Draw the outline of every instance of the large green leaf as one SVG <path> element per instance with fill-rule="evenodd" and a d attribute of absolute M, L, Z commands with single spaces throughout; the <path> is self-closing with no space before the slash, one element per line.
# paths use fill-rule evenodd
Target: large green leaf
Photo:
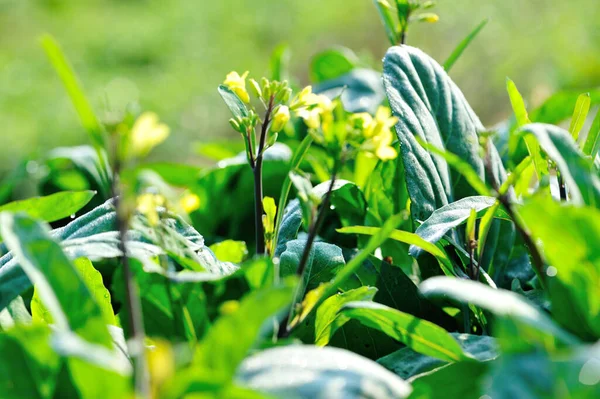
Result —
<path fill-rule="evenodd" d="M 435 243 L 441 239 L 449 231 L 465 222 L 469 217 L 471 210 L 474 209 L 477 213 L 487 209 L 495 204 L 496 199 L 492 197 L 480 196 L 473 196 L 464 198 L 435 210 L 430 217 L 426 220 L 416 229 L 415 233 L 428 242 Z M 424 250 L 414 245 L 410 247 L 410 255 L 417 256 Z M 499 209 L 494 216 L 510 219 L 508 215 L 503 210 Z"/>
<path fill-rule="evenodd" d="M 323 242 L 315 242 L 311 248 L 306 266 L 305 275 L 305 280 L 306 289 L 310 290 L 315 288 L 321 283 L 329 281 L 333 278 L 339 269 L 345 265 L 344 257 L 341 249 L 335 245 Z M 298 267 L 303 252 L 306 245 L 306 239 L 298 239 L 286 242 L 286 248 L 280 257 L 280 270 L 282 276 L 294 275 Z"/>
<path fill-rule="evenodd" d="M 489 369 L 489 363 L 467 362 L 459 362 L 450 364 L 435 371 L 418 376 L 410 382 L 413 384 L 414 389 L 409 398 L 414 399 L 481 399 L 486 397 L 482 395 L 482 387 L 486 374 Z"/>
<path fill-rule="evenodd" d="M 122 256 L 119 246 L 119 234 L 116 230 L 116 213 L 111 199 L 110 200 L 61 228 L 53 230 L 50 234 L 55 239 L 60 241 L 63 249 L 70 259 L 75 259 L 81 257 L 86 257 L 93 261 L 104 259 L 115 258 Z M 219 262 L 211 251 L 204 244 L 204 240 L 197 231 L 178 218 L 169 217 L 161 221 L 164 234 L 175 238 L 176 248 L 180 248 L 180 244 L 185 246 L 187 254 L 195 265 L 200 268 L 216 275 L 228 275 L 238 268 L 231 263 Z M 163 245 L 168 247 L 164 241 L 157 241 L 156 232 L 148 226 L 143 216 L 137 214 L 131 222 L 138 227 L 129 231 L 127 237 L 127 243 L 128 255 L 147 263 L 153 263 L 152 258 L 165 253 L 163 249 L 151 242 L 159 242 Z M 19 260 L 15 259 L 12 253 L 8 253 L 0 258 L 0 309 L 2 309 L 13 299 L 31 286 L 31 282 L 19 265 Z"/>
<path fill-rule="evenodd" d="M 568 189 L 570 198 L 573 203 L 580 205 L 585 204 L 596 207 L 600 207 L 600 179 L 597 174 L 593 172 L 593 168 L 592 161 L 585 157 L 569 133 L 563 129 L 552 125 L 536 123 L 527 125 L 520 129 L 523 134 L 533 134 L 537 139 L 541 147 L 551 159 L 555 162 Z"/>
<path fill-rule="evenodd" d="M 600 354 L 597 347 L 580 347 L 572 352 L 555 355 L 545 353 L 540 351 L 529 353 L 504 355 L 495 361 L 491 362 L 486 385 L 484 383 L 484 393 L 493 398 L 503 399 L 526 398 L 530 399 L 543 398 L 565 398 L 592 399 L 600 396 L 600 391 L 598 367 L 600 366 Z"/>
<path fill-rule="evenodd" d="M 95 301 L 99 306 L 106 324 L 116 325 L 116 321 L 111 303 L 111 297 L 109 292 L 103 282 L 102 275 L 96 270 L 88 259 L 84 258 L 74 259 L 73 263 L 82 280 L 92 295 Z M 32 321 L 42 321 L 52 325 L 53 320 L 51 312 L 44 304 L 37 289 L 34 289 L 34 294 L 31 303 Z"/>
<path fill-rule="evenodd" d="M 321 346 L 327 345 L 334 333 L 348 321 L 350 320 L 347 316 L 338 313 L 345 304 L 350 302 L 372 300 L 378 290 L 373 287 L 363 286 L 343 293 L 339 293 L 327 299 L 318 309 L 316 313 L 315 330 L 315 344 Z"/>
<path fill-rule="evenodd" d="M 377 362 L 404 379 L 407 379 L 443 366 L 447 364 L 445 361 L 421 354 L 408 347 L 405 347 L 389 355 L 377 360 Z M 461 347 L 466 354 L 479 361 L 482 362 L 494 359 L 498 356 L 498 349 L 494 338 L 489 336 L 484 336 L 465 334 L 453 333 L 451 334 Z"/>
<path fill-rule="evenodd" d="M 59 330 L 66 331 L 72 330 L 91 342 L 110 346 L 111 339 L 99 305 L 75 268 L 61 248 L 60 244 L 53 239 L 47 227 L 23 214 L 1 213 L 0 218 L 0 230 L 8 248 L 13 252 L 21 267 L 35 286 L 40 298 L 52 316 L 54 324 Z"/>
<path fill-rule="evenodd" d="M 472 360 L 463 351 L 459 344 L 443 329 L 435 324 L 389 307 L 376 303 L 364 302 L 352 302 L 345 305 L 341 311 L 342 315 L 359 320 L 363 325 L 379 330 L 410 347 L 420 353 L 447 361 Z"/>
<path fill-rule="evenodd" d="M 206 306 L 206 299 L 200 281 L 194 281 L 188 274 L 189 280 L 185 280 L 186 273 L 180 273 L 176 275 L 169 274 L 166 276 L 157 272 L 150 272 L 144 269 L 140 263 L 132 260 L 130 265 L 138 286 L 138 292 L 142 307 L 142 312 L 146 333 L 150 336 L 173 340 L 188 341 L 194 343 L 202 337 L 208 328 L 209 324 Z M 121 303 L 125 303 L 125 293 L 123 276 L 121 270 L 117 270 L 114 275 L 112 287 L 116 299 Z M 122 312 L 119 317 L 123 321 L 128 320 Z M 183 282 L 177 278 L 182 276 Z M 200 277 L 196 275 L 192 277 Z"/>
<path fill-rule="evenodd" d="M 304 399 L 323 399 L 335 397 L 341 397 L 349 399 L 369 398 L 373 399 L 406 398 L 411 390 L 410 385 L 376 363 L 343 349 L 302 345 L 295 345 L 285 347 L 269 349 L 254 355 L 243 362 L 237 373 L 237 382 L 277 397 Z"/>
<path fill-rule="evenodd" d="M 483 181 L 485 178 L 484 163 L 479 154 L 479 143 L 478 134 L 484 131 L 483 126 L 465 99 L 462 93 L 439 64 L 420 50 L 407 46 L 391 47 L 384 58 L 384 84 L 391 108 L 400 121 L 396 126 L 406 173 L 406 180 L 411 200 L 411 213 L 416 220 L 426 220 L 434 210 L 462 198 L 474 195 L 474 191 L 461 175 L 451 170 L 445 160 L 429 152 L 418 143 L 417 139 L 450 152 L 461 158 L 471 166 Z M 492 170 L 497 179 L 504 180 L 505 172 L 495 149 L 492 147 L 491 161 Z"/>
<path fill-rule="evenodd" d="M 22 326 L 5 333 L 0 334 L 0 374 L 0 394 L 3 398 L 10 399 L 32 398 L 47 399 L 53 398 L 56 380 L 60 365 L 60 357 L 49 347 L 50 330 L 45 326 Z"/>
<path fill-rule="evenodd" d="M 311 77 L 314 82 L 317 83 L 336 78 L 349 72 L 354 68 L 358 62 L 358 58 L 349 48 L 339 47 L 323 51 L 315 55 L 311 62 Z"/>
<path fill-rule="evenodd" d="M 206 237 L 224 237 L 237 240 L 245 241 L 250 249 L 254 246 L 254 230 L 245 227 L 254 225 L 254 200 L 248 200 L 248 193 L 252 193 L 254 189 L 254 179 L 252 171 L 247 162 L 246 153 L 242 152 L 235 157 L 220 161 L 215 168 L 203 170 L 195 183 L 189 186 L 190 190 L 199 197 L 199 208 L 190 215 L 194 226 L 198 227 Z M 263 194 L 277 200 L 280 194 L 281 186 L 288 173 L 289 162 L 292 155 L 290 148 L 283 144 L 277 143 L 265 151 L 263 167 Z"/>
<path fill-rule="evenodd" d="M 600 279 L 600 211 L 586 207 L 565 206 L 543 198 L 535 198 L 519 209 L 523 220 L 533 236 L 539 243 L 545 257 L 552 268 L 547 273 L 549 295 L 552 303 L 552 315 L 565 328 L 585 339 L 594 341 L 600 338 L 600 293 L 596 287 Z"/>
<path fill-rule="evenodd" d="M 420 291 L 427 297 L 440 297 L 478 306 L 500 317 L 511 320 L 514 324 L 521 339 L 537 343 L 549 348 L 554 348 L 560 345 L 577 343 L 578 341 L 575 337 L 563 330 L 552 321 L 549 316 L 520 296 L 507 290 L 494 289 L 480 283 L 455 278 L 443 277 L 434 277 L 420 284 Z"/>
<path fill-rule="evenodd" d="M 379 72 L 368 69 L 356 68 L 346 74 L 330 80 L 325 81 L 315 86 L 314 92 L 333 98 L 340 96 L 344 109 L 350 112 L 369 112 L 374 114 L 379 106 L 385 99 L 385 94 L 381 82 L 381 76 Z"/>
<path fill-rule="evenodd" d="M 78 192 L 61 192 L 42 197 L 35 197 L 23 200 L 13 202 L 0 206 L 0 212 L 4 211 L 17 212 L 25 212 L 32 217 L 46 221 L 51 222 L 65 218 L 73 215 L 87 204 L 96 193 L 92 191 L 80 191 Z"/>

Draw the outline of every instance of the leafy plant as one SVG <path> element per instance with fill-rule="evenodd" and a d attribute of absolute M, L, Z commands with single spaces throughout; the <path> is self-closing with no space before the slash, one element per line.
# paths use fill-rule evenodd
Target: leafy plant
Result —
<path fill-rule="evenodd" d="M 297 87 L 288 69 L 289 50 L 282 45 L 273 52 L 270 78 L 248 79 L 249 73 L 230 72 L 217 90 L 232 115 L 229 124 L 241 135 L 239 143 L 207 143 L 199 150 L 219 161 L 212 167 L 147 162 L 147 155 L 171 133 L 155 114 L 133 105 L 97 117 L 56 40 L 44 35 L 42 44 L 63 83 L 92 145 L 58 148 L 38 161 L 49 169 L 37 196 L 0 205 L 0 346 L 1 396 L 6 398 L 111 397 L 168 398 L 346 397 L 351 398 L 594 398 L 599 396 L 600 244 L 599 116 L 586 123 L 598 91 L 556 94 L 538 109 L 529 110 L 514 81 L 507 80 L 508 98 L 515 114 L 500 130 L 487 130 L 447 72 L 488 20 L 467 36 L 442 66 L 423 51 L 404 44 L 410 23 L 438 21 L 429 11 L 432 2 L 376 0 L 375 4 L 392 45 L 383 60 L 382 73 L 346 48 L 333 48 L 317 54 L 310 65 L 314 86 Z M 571 117 L 567 130 L 555 125 Z"/>

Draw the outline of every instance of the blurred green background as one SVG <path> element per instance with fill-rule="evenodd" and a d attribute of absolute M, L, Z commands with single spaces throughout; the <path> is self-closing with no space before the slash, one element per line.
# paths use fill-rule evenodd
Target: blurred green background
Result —
<path fill-rule="evenodd" d="M 172 127 L 172 137 L 152 155 L 155 159 L 201 163 L 191 143 L 217 139 L 238 139 L 226 123 L 229 116 L 215 89 L 229 70 L 250 70 L 255 77 L 267 73 L 270 53 L 278 43 L 288 43 L 292 51 L 291 70 L 300 83 L 308 84 L 308 65 L 313 54 L 334 45 L 347 46 L 377 66 L 385 51 L 388 43 L 371 0 L 0 0 L 0 119 L 1 123 L 0 172 L 6 172 L 25 156 L 40 154 L 51 147 L 87 143 L 87 138 L 58 79 L 46 59 L 37 39 L 41 33 L 49 32 L 59 40 L 75 68 L 99 115 L 109 107 L 117 110 L 131 101 L 138 101 L 143 109 L 155 111 Z M 457 43 L 482 19 L 491 17 L 490 23 L 454 67 L 451 74 L 485 124 L 490 125 L 508 117 L 510 110 L 505 90 L 505 76 L 511 76 L 531 105 L 538 104 L 552 92 L 561 88 L 584 89 L 600 85 L 600 0 L 441 0 L 435 10 L 441 18 L 438 24 L 413 26 L 408 37 L 408 43 L 422 48 L 440 61 L 444 61 Z"/>

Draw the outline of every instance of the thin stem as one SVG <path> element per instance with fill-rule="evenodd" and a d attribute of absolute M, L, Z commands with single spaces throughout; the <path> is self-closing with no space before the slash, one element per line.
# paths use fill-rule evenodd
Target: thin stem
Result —
<path fill-rule="evenodd" d="M 505 209 L 507 213 L 512 220 L 517 231 L 522 238 L 530 253 L 533 267 L 537 274 L 543 287 L 546 287 L 544 268 L 544 261 L 530 233 L 523 224 L 509 199 L 509 194 L 510 190 L 506 190 L 506 192 L 498 195 L 497 199 Z M 492 187 L 498 192 L 502 192 L 499 183 L 494 177 L 489 148 L 490 142 L 487 149 L 485 159 L 485 167 L 489 175 Z"/>
<path fill-rule="evenodd" d="M 255 227 L 256 249 L 256 254 L 261 255 L 265 253 L 265 249 L 264 230 L 262 222 L 263 210 L 263 198 L 262 175 L 263 155 L 269 126 L 274 103 L 274 96 L 271 96 L 269 102 L 266 112 L 264 121 L 262 125 L 259 141 L 258 153 L 256 155 L 253 169 L 254 179 L 255 216 Z"/>
<path fill-rule="evenodd" d="M 559 189 L 560 197 L 561 201 L 566 201 L 567 199 L 567 195 L 565 183 L 561 173 L 557 170 L 557 177 Z"/>
<path fill-rule="evenodd" d="M 125 304 L 127 311 L 130 334 L 128 338 L 128 349 L 134 365 L 134 378 L 136 397 L 143 398 L 150 398 L 150 390 L 149 377 L 145 355 L 144 344 L 144 340 L 145 334 L 140 300 L 137 286 L 131 269 L 127 252 L 126 238 L 128 227 L 128 220 L 122 207 L 121 198 L 122 194 L 119 189 L 119 182 L 120 162 L 117 158 L 115 162 L 113 178 L 111 188 L 114 200 L 114 206 L 116 210 L 116 220 L 119 237 L 118 246 L 122 254 L 121 260 L 125 285 Z"/>
<path fill-rule="evenodd" d="M 299 301 L 300 292 L 304 286 L 304 273 L 305 273 L 313 243 L 318 234 L 325 219 L 329 206 L 339 167 L 343 160 L 335 160 L 332 172 L 330 184 L 326 193 L 324 196 L 315 221 L 310 227 L 306 242 L 296 273 L 297 276 L 299 276 L 299 280 L 290 310 L 288 314 L 281 323 L 278 334 L 279 338 L 287 337 L 291 331 L 288 325 L 295 308 L 295 304 Z"/>
<path fill-rule="evenodd" d="M 296 272 L 297 276 L 303 277 L 308 261 L 313 243 L 320 230 L 325 218 L 327 212 L 329 208 L 331 198 L 337 175 L 338 166 L 339 162 L 336 160 L 332 173 L 330 184 L 326 193 L 323 199 L 323 201 L 318 213 L 316 221 L 311 226 L 298 268 Z"/>

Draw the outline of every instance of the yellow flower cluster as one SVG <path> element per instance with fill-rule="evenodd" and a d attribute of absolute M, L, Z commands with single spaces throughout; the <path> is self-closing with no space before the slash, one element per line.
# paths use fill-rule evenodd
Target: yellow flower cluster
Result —
<path fill-rule="evenodd" d="M 353 115 L 353 119 L 360 129 L 364 140 L 361 146 L 362 150 L 372 153 L 378 158 L 382 160 L 389 160 L 397 158 L 397 152 L 392 145 L 394 139 L 394 135 L 392 129 L 399 120 L 392 116 L 389 108 L 382 106 L 378 108 L 374 119 L 369 113 L 361 113 Z"/>
<path fill-rule="evenodd" d="M 152 226 L 156 226 L 159 221 L 159 216 L 157 208 L 165 205 L 166 201 L 164 196 L 158 194 L 150 193 L 144 193 L 137 197 L 137 211 L 144 215 L 148 220 L 149 224 Z"/>
<path fill-rule="evenodd" d="M 276 133 L 282 130 L 290 119 L 291 112 L 303 120 L 312 135 L 322 144 L 340 148 L 346 144 L 373 155 L 382 160 L 389 160 L 397 158 L 397 152 L 393 146 L 394 136 L 392 129 L 398 121 L 387 107 L 380 107 L 374 117 L 367 113 L 349 114 L 343 111 L 339 99 L 332 100 L 325 95 L 313 93 L 311 86 L 307 86 L 290 101 L 288 106 L 289 96 L 276 96 L 279 102 L 272 116 L 271 132 Z M 234 71 L 228 74 L 224 82 L 243 102 L 248 103 L 250 99 L 246 86 L 247 71 L 241 75 Z M 254 93 L 264 101 L 263 91 L 258 83 L 251 78 L 250 82 Z M 263 86 L 268 89 L 270 85 L 268 81 L 264 79 Z M 287 91 L 291 91 L 287 86 L 287 82 L 282 82 Z M 240 132 L 239 126 L 233 126 Z"/>

